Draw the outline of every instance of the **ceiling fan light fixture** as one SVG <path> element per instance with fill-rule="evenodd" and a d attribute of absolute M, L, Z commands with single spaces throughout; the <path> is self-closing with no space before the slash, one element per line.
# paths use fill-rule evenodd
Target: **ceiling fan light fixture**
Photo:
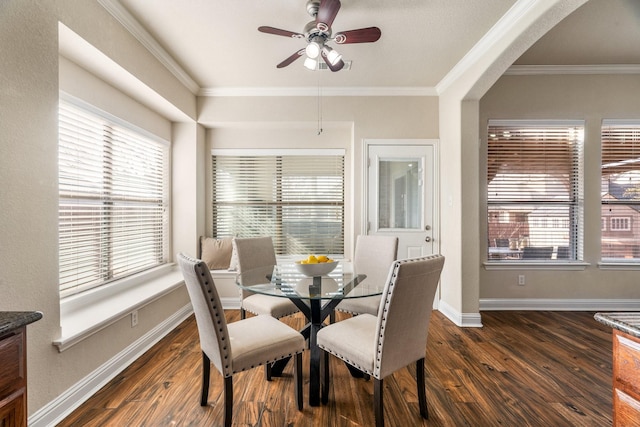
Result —
<path fill-rule="evenodd" d="M 322 48 L 320 44 L 321 43 L 315 42 L 317 41 L 313 41 L 309 43 L 308 44 L 305 49 L 306 54 L 309 58 L 314 59 L 318 58 Z"/>
<path fill-rule="evenodd" d="M 332 65 L 336 65 L 342 59 L 342 55 L 340 53 L 328 46 L 324 46 L 322 50 L 327 59 L 331 64 Z"/>
<path fill-rule="evenodd" d="M 308 57 L 307 57 L 304 62 L 304 66 L 308 69 L 313 71 L 314 70 L 317 68 L 318 61 L 315 59 Z"/>

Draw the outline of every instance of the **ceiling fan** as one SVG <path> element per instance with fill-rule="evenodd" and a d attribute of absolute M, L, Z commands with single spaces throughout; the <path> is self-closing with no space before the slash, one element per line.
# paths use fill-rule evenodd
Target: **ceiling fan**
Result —
<path fill-rule="evenodd" d="M 345 65 L 341 54 L 326 44 L 333 41 L 337 44 L 368 43 L 377 41 L 381 35 L 381 31 L 377 26 L 338 32 L 333 36 L 331 26 L 341 6 L 340 0 L 308 0 L 306 5 L 308 13 L 315 19 L 306 24 L 302 33 L 293 32 L 268 26 L 260 26 L 258 30 L 264 33 L 307 40 L 307 47 L 299 50 L 277 65 L 277 69 L 288 66 L 300 57 L 306 54 L 304 65 L 307 69 L 315 70 L 318 66 L 320 56 L 332 72 L 340 71 Z"/>

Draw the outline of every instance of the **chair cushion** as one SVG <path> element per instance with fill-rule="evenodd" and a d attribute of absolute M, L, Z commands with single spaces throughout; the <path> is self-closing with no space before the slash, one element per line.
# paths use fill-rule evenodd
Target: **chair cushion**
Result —
<path fill-rule="evenodd" d="M 227 324 L 231 345 L 232 369 L 234 373 L 249 369 L 254 367 L 290 356 L 303 351 L 305 347 L 305 339 L 299 332 L 270 316 L 260 315 L 232 323 Z"/>
<path fill-rule="evenodd" d="M 210 270 L 220 270 L 229 268 L 232 254 L 232 238 L 224 238 L 220 239 L 202 236 L 200 241 L 201 247 L 201 260 L 206 263 Z"/>
<path fill-rule="evenodd" d="M 380 305 L 381 296 L 370 296 L 372 297 L 355 298 L 351 298 L 345 299 L 339 303 L 336 309 L 343 312 L 354 314 L 362 314 L 367 313 L 376 316 Z"/>
<path fill-rule="evenodd" d="M 293 314 L 299 311 L 295 304 L 286 298 L 257 294 L 252 294 L 242 299 L 242 308 L 251 313 L 258 315 L 269 315 L 277 319 L 285 316 Z"/>
<path fill-rule="evenodd" d="M 373 375 L 375 352 L 376 354 L 376 337 L 377 317 L 369 314 L 363 314 L 332 324 L 321 329 L 317 335 L 317 346 L 328 351 L 364 372 Z"/>

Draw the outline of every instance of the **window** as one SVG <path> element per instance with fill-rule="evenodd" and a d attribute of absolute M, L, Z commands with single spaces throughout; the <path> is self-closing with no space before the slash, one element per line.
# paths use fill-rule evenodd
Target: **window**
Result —
<path fill-rule="evenodd" d="M 526 259 L 581 259 L 582 249 L 582 232 L 583 186 L 582 158 L 584 127 L 583 122 L 503 121 L 490 121 L 488 129 L 487 173 L 488 241 L 509 240 L 508 248 L 489 247 L 488 256 L 490 260 L 507 261 Z M 505 223 L 502 218 L 509 218 Z"/>
<path fill-rule="evenodd" d="M 631 219 L 628 217 L 613 217 L 610 219 L 611 221 L 610 231 L 628 231 L 632 230 L 630 225 Z"/>
<path fill-rule="evenodd" d="M 272 236 L 277 254 L 343 254 L 344 240 L 344 150 L 212 150 L 213 186 L 213 236 L 231 236 L 248 237 L 268 235 Z"/>
<path fill-rule="evenodd" d="M 168 242 L 168 145 L 92 107 L 61 101 L 59 111 L 59 277 L 61 297 L 67 296 L 148 270 L 167 262 Z"/>
<path fill-rule="evenodd" d="M 601 191 L 601 213 L 603 220 L 608 223 L 608 230 L 603 229 L 601 236 L 601 259 L 616 261 L 625 260 L 638 261 L 640 257 L 640 190 L 640 121 L 604 120 L 601 134 L 602 148 Z"/>

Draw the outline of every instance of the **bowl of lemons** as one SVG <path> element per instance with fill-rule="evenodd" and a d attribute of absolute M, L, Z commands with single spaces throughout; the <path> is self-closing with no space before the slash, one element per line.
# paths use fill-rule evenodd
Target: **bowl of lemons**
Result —
<path fill-rule="evenodd" d="M 321 276 L 328 274 L 336 268 L 338 261 L 335 261 L 328 257 L 323 255 L 318 256 L 314 255 L 310 255 L 305 259 L 294 262 L 298 271 L 308 277 Z"/>

